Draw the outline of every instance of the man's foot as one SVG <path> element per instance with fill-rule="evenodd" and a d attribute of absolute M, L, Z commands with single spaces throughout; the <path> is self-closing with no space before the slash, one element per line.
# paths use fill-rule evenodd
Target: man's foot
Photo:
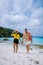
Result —
<path fill-rule="evenodd" d="M 16 52 L 17 54 L 17 51 Z"/>
<path fill-rule="evenodd" d="M 26 52 L 29 54 L 29 51 Z"/>
<path fill-rule="evenodd" d="M 14 52 L 15 54 L 15 51 Z"/>

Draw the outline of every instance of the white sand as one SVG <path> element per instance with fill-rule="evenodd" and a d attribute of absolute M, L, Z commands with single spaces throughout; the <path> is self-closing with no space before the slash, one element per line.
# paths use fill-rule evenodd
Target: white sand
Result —
<path fill-rule="evenodd" d="M 13 50 L 13 44 L 5 43 L 1 44 L 0 42 L 0 65 L 43 65 L 43 49 L 35 49 L 35 48 L 29 51 L 31 52 L 28 54 L 27 55 L 26 50 L 24 46 L 19 46 L 18 53 L 14 53 Z"/>

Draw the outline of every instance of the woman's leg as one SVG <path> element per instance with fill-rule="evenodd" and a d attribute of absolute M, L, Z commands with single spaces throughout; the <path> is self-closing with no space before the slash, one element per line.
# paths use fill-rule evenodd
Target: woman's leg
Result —
<path fill-rule="evenodd" d="M 14 53 L 15 51 L 15 46 L 16 44 L 14 42 Z"/>
<path fill-rule="evenodd" d="M 18 44 L 16 44 L 16 54 L 18 50 Z"/>

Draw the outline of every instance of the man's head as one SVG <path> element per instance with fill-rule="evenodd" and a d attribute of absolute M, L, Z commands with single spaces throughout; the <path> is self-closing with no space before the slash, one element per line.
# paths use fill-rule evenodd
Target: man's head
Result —
<path fill-rule="evenodd" d="M 27 29 L 25 29 L 25 32 L 27 32 Z"/>

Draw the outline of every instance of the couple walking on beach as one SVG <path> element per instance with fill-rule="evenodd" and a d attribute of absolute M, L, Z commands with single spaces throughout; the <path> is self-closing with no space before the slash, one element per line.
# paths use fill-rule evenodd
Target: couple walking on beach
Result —
<path fill-rule="evenodd" d="M 30 33 L 30 31 L 29 33 L 27 29 L 25 29 L 25 33 L 23 35 L 21 43 L 22 45 L 24 43 L 26 46 L 27 53 L 29 53 L 30 45 L 32 41 L 32 37 Z M 16 52 L 17 54 L 18 48 L 18 47 L 20 36 L 18 32 L 19 31 L 13 31 L 11 35 L 12 36 L 14 37 L 14 42 L 13 40 L 14 46 L 14 52 Z M 14 34 L 14 32 L 15 32 L 15 33 Z"/>

